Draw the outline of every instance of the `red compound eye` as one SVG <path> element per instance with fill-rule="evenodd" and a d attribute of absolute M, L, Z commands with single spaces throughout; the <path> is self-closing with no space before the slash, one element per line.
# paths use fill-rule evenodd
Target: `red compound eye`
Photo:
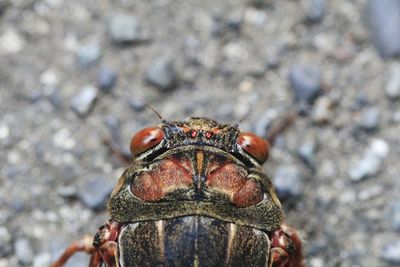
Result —
<path fill-rule="evenodd" d="M 157 145 L 162 141 L 164 137 L 164 133 L 162 129 L 158 127 L 151 127 L 143 129 L 135 134 L 131 140 L 130 145 L 130 149 L 131 153 L 135 156 L 141 153 L 146 151 L 151 148 L 155 147 Z"/>
<path fill-rule="evenodd" d="M 239 135 L 237 142 L 241 147 L 243 150 L 256 159 L 261 162 L 263 162 L 267 161 L 269 154 L 269 145 L 267 141 L 260 137 L 250 132 L 246 132 Z"/>

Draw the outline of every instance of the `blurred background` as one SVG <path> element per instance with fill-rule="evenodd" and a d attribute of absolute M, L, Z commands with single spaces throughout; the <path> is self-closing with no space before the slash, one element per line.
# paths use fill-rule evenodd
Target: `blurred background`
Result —
<path fill-rule="evenodd" d="M 161 123 L 156 115 L 139 100 L 145 100 L 168 120 L 180 120 L 192 116 L 207 116 L 222 122 L 233 123 L 250 114 L 241 124 L 242 129 L 266 136 L 273 125 L 290 112 L 299 113 L 291 125 L 277 138 L 265 169 L 271 176 L 284 205 L 287 222 L 299 230 L 303 238 L 307 264 L 312 267 L 333 266 L 400 266 L 400 101 L 400 0 L 305 0 L 191 1 L 153 0 L 149 1 L 107 0 L 0 0 L 0 202 L 0 266 L 47 266 L 72 241 L 86 234 L 93 234 L 107 218 L 106 205 L 109 194 L 125 167 L 101 141 L 107 137 L 127 152 L 131 136 L 143 127 Z M 66 266 L 88 266 L 88 256 L 79 253 Z"/>

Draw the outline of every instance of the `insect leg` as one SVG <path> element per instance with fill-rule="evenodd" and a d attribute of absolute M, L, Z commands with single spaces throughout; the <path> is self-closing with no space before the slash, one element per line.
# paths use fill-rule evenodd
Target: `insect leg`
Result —
<path fill-rule="evenodd" d="M 102 259 L 106 265 L 108 267 L 119 267 L 118 258 L 118 246 L 116 242 L 114 241 L 108 241 L 105 243 L 98 249 Z"/>
<path fill-rule="evenodd" d="M 302 246 L 300 238 L 297 232 L 292 228 L 286 225 L 282 225 L 282 227 L 274 232 L 273 231 L 271 239 L 272 243 L 271 255 L 272 257 L 272 267 L 305 267 L 302 251 Z"/>
<path fill-rule="evenodd" d="M 53 263 L 50 267 L 61 267 L 65 264 L 67 260 L 77 252 L 85 252 L 90 254 L 94 254 L 96 251 L 95 247 L 92 245 L 93 241 L 93 238 L 89 236 L 85 236 L 82 240 L 75 241 L 71 243 L 57 261 Z"/>

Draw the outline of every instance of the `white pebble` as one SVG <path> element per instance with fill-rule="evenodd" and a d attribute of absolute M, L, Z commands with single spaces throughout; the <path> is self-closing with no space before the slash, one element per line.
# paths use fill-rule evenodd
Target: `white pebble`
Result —
<path fill-rule="evenodd" d="M 7 29 L 0 37 L 0 51 L 3 53 L 13 54 L 17 53 L 22 49 L 24 45 L 24 41 L 20 35 L 12 29 Z"/>
<path fill-rule="evenodd" d="M 373 140 L 370 146 L 370 150 L 373 154 L 382 159 L 386 157 L 388 155 L 389 151 L 389 146 L 384 140 L 380 139 L 377 139 Z"/>
<path fill-rule="evenodd" d="M 58 147 L 68 150 L 73 149 L 76 144 L 75 140 L 73 139 L 69 130 L 65 128 L 63 128 L 56 132 L 56 133 L 53 138 L 53 144 Z"/>
<path fill-rule="evenodd" d="M 7 124 L 3 123 L 0 122 L 0 139 L 5 139 L 9 136 L 10 132 L 10 130 Z"/>

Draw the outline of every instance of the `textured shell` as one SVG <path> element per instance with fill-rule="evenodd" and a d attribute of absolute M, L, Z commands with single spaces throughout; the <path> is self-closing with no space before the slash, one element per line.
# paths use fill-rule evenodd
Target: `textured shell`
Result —
<path fill-rule="evenodd" d="M 237 127 L 218 123 L 212 120 L 201 118 L 193 118 L 185 122 L 167 122 L 161 126 L 165 133 L 166 138 L 160 145 L 138 157 L 122 176 L 118 185 L 114 190 L 110 200 L 109 208 L 112 220 L 122 224 L 152 220 L 161 220 L 193 215 L 209 217 L 222 221 L 255 228 L 270 232 L 279 228 L 283 219 L 283 211 L 269 178 L 262 172 L 261 165 L 241 152 L 236 142 L 237 138 L 241 131 Z M 241 173 L 241 179 L 254 182 L 262 194 L 259 203 L 240 206 L 236 205 L 229 197 L 231 192 L 226 193 L 222 190 L 215 190 L 207 185 L 208 173 L 213 166 L 224 166 L 227 162 Z M 163 183 L 170 179 L 175 180 L 181 173 L 174 170 L 181 167 L 185 169 L 185 180 L 189 180 L 191 184 L 185 187 L 171 186 L 168 192 L 164 194 L 153 191 L 149 201 L 132 193 L 132 188 L 143 188 L 148 185 L 141 181 L 144 175 L 149 175 Z M 163 172 L 153 172 L 161 165 L 167 162 L 176 162 L 175 167 Z M 200 132 L 195 139 L 188 138 L 183 129 L 195 129 Z M 205 138 L 204 132 L 219 130 L 214 139 Z M 246 192 L 251 198 L 252 190 Z"/>
<path fill-rule="evenodd" d="M 241 226 L 206 217 L 194 216 L 189 216 L 174 219 L 134 223 L 125 225 L 121 232 L 119 239 L 120 262 L 122 267 L 149 266 L 182 266 L 189 267 L 193 266 L 200 267 L 224 266 L 228 267 L 233 266 L 270 266 L 270 241 L 267 235 L 263 232 L 249 227 Z"/>
<path fill-rule="evenodd" d="M 204 200 L 200 201 L 195 201 L 180 191 L 159 202 L 147 202 L 137 198 L 132 193 L 130 189 L 131 184 L 134 183 L 138 175 L 151 169 L 154 163 L 137 163 L 130 167 L 123 175 L 120 181 L 120 185 L 115 189 L 110 201 L 109 207 L 112 220 L 121 223 L 125 223 L 152 220 L 159 220 L 191 215 L 198 215 L 210 217 L 240 225 L 250 226 L 256 228 L 267 231 L 273 231 L 279 228 L 282 222 L 283 214 L 280 203 L 275 194 L 274 189 L 268 177 L 257 170 L 247 170 L 247 175 L 252 177 L 260 183 L 264 192 L 264 200 L 258 204 L 246 207 L 238 207 L 223 198 L 221 198 L 214 194 L 206 195 Z M 244 165 L 240 161 L 224 151 L 217 151 L 213 148 L 202 148 L 206 153 L 204 165 L 216 157 L 220 160 L 228 159 L 240 166 Z M 184 152 L 180 147 L 169 151 L 163 157 L 179 154 L 180 159 L 187 158 L 192 162 L 193 154 L 191 148 Z M 200 175 L 194 174 L 193 179 Z"/>

